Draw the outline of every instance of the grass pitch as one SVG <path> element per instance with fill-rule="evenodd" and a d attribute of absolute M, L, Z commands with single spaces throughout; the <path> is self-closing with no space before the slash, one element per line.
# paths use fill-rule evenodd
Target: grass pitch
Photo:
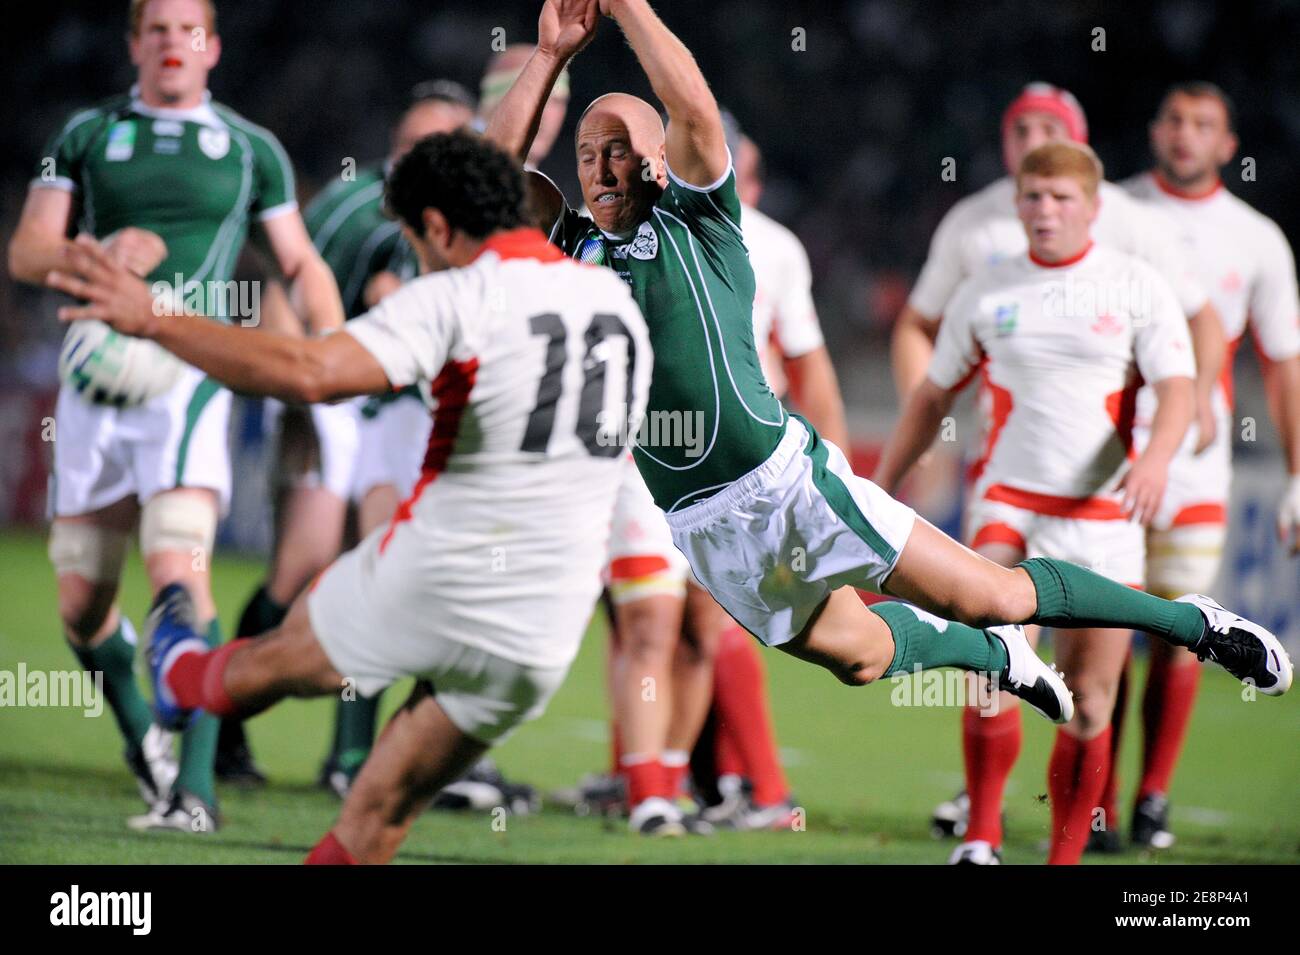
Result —
<path fill-rule="evenodd" d="M 928 835 L 929 810 L 962 785 L 958 716 L 954 708 L 893 706 L 893 685 L 851 690 L 817 669 L 771 651 L 764 654 L 782 753 L 808 827 L 802 832 L 722 833 L 708 839 L 650 840 L 632 837 L 623 826 L 549 807 L 537 816 L 507 818 L 504 831 L 495 831 L 489 815 L 429 812 L 417 822 L 397 861 L 409 863 L 942 863 L 952 847 Z M 0 707 L 0 863 L 298 863 L 334 820 L 339 803 L 312 783 L 328 744 L 333 701 L 285 702 L 248 724 L 254 752 L 273 782 L 263 791 L 219 790 L 224 828 L 208 835 L 131 833 L 124 820 L 144 808 L 121 758 L 121 742 L 110 714 L 88 719 L 75 709 Z M 1185 754 L 1175 779 L 1172 821 L 1179 843 L 1159 856 L 1130 852 L 1086 863 L 1300 863 L 1300 695 L 1245 703 L 1234 680 L 1212 667 L 1204 676 Z M 494 754 L 506 775 L 548 790 L 572 784 L 582 773 L 602 769 L 608 758 L 603 672 L 603 622 L 595 621 L 569 678 L 543 718 L 524 728 Z M 59 634 L 53 577 L 38 534 L 7 532 L 0 536 L 0 670 L 65 670 L 77 666 Z M 1050 819 L 1044 774 L 1055 728 L 1026 713 L 1024 750 L 1008 788 L 1006 863 L 1041 863 Z M 227 631 L 260 577 L 261 564 L 223 554 L 215 560 L 214 587 Z M 1122 806 L 1127 806 L 1137 777 L 1140 742 L 1139 692 L 1133 692 L 1122 760 Z M 139 625 L 147 607 L 146 580 L 137 559 L 129 565 L 122 596 L 124 610 Z M 386 694 L 386 712 L 405 697 L 406 685 Z"/>

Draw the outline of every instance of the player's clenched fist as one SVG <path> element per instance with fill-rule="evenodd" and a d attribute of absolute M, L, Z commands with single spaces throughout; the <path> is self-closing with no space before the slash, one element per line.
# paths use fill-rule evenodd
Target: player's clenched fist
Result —
<path fill-rule="evenodd" d="M 167 257 L 168 251 L 165 241 L 154 232 L 136 227 L 125 227 L 107 236 L 103 241 L 103 246 L 116 261 L 140 277 L 145 277 L 161 264 Z"/>
<path fill-rule="evenodd" d="M 144 282 L 124 265 L 108 250 L 91 236 L 83 234 L 65 247 L 63 266 L 49 273 L 46 280 L 47 285 L 81 300 L 86 304 L 58 308 L 58 318 L 62 321 L 95 319 L 105 322 L 121 333 L 143 337 L 148 337 L 157 320 L 153 297 Z"/>
<path fill-rule="evenodd" d="M 562 59 L 568 59 L 581 50 L 593 38 L 599 17 L 597 0 L 546 0 L 539 19 L 538 36 L 538 48 Z"/>

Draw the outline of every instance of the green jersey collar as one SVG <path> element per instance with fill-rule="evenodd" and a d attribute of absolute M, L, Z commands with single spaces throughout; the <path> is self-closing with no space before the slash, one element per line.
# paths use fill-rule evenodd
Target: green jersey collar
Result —
<path fill-rule="evenodd" d="M 130 90 L 131 101 L 130 106 L 131 111 L 140 115 L 156 119 L 163 119 L 192 122 L 215 129 L 227 129 L 226 123 L 220 118 L 212 107 L 210 91 L 204 91 L 201 104 L 195 107 L 186 109 L 178 109 L 148 106 L 141 100 L 139 85 L 135 84 Z"/>

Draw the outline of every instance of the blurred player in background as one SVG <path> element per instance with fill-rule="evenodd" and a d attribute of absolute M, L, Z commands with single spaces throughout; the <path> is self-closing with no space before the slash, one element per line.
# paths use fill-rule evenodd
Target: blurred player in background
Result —
<path fill-rule="evenodd" d="M 1101 164 L 1088 147 L 1060 141 L 1040 146 L 1025 157 L 1017 174 L 1017 209 L 1028 238 L 1029 253 L 982 271 L 964 282 L 947 305 L 926 381 L 915 389 L 882 456 L 876 480 L 890 492 L 934 439 L 958 392 L 980 371 L 999 408 L 978 497 L 969 502 L 967 520 L 973 549 L 1006 567 L 1030 557 L 1046 556 L 1081 564 L 1121 584 L 1141 588 L 1144 576 L 1144 529 L 1161 503 L 1169 465 L 1193 418 L 1195 367 L 1187 328 L 1171 288 L 1154 269 L 1137 258 L 1091 242 L 1090 228 L 1097 215 Z M 1081 857 L 1109 766 L 1111 715 L 1131 635 L 1126 629 L 1057 629 L 1056 658 L 1076 699 L 1074 719 L 1059 730 L 1048 773 L 1053 815 L 1049 863 L 1073 864 Z M 1150 440 L 1141 456 L 1131 459 L 1133 402 L 1143 380 L 1157 396 Z M 969 838 L 952 854 L 954 863 L 997 864 L 1001 842 Z M 997 720 L 997 712 L 967 707 L 978 719 Z"/>
<path fill-rule="evenodd" d="M 478 135 L 458 130 L 421 139 L 397 164 L 386 183 L 386 198 L 426 272 L 329 337 L 313 339 L 266 335 L 255 349 L 242 330 L 155 317 L 148 289 L 86 240 L 79 240 L 67 275 L 51 277 L 54 285 L 92 302 L 60 315 L 102 317 L 123 332 L 153 338 L 239 390 L 311 403 L 421 384 L 435 415 L 418 484 L 388 523 L 329 566 L 273 633 L 210 651 L 193 626 L 194 603 L 181 585 L 163 589 L 150 616 L 150 660 L 160 721 L 181 726 L 196 708 L 225 714 L 257 712 L 287 696 L 334 695 L 350 679 L 364 695 L 415 675 L 415 691 L 383 732 L 345 799 L 338 823 L 313 850 L 308 863 L 388 862 L 432 794 L 523 723 L 542 714 L 578 651 L 597 594 L 613 503 L 625 464 L 623 438 L 643 415 L 653 357 L 643 319 L 626 287 L 608 272 L 575 264 L 524 222 L 522 178 L 515 161 Z"/>
<path fill-rule="evenodd" d="M 1250 324 L 1262 365 L 1266 389 L 1283 446 L 1288 482 L 1278 515 L 1278 533 L 1294 555 L 1300 547 L 1300 311 L 1294 257 L 1278 226 L 1225 189 L 1218 174 L 1237 151 L 1233 105 L 1225 93 L 1212 83 L 1193 82 L 1174 85 L 1164 96 L 1149 132 L 1155 168 L 1123 183 L 1133 196 L 1152 203 L 1170 216 L 1189 252 L 1196 275 L 1203 277 L 1224 329 L 1228 356 L 1211 395 L 1216 425 L 1212 444 L 1197 454 L 1190 437 L 1171 464 L 1168 491 L 1147 535 L 1147 586 L 1152 593 L 1171 598 L 1211 588 L 1218 576 L 1226 539 L 1233 434 L 1232 405 L 1232 358 Z M 1144 742 L 1141 777 L 1135 796 L 1130 837 L 1135 846 L 1160 849 L 1174 843 L 1168 820 L 1170 784 L 1192 711 L 1200 672 L 1196 656 L 1153 640 L 1142 706 Z M 1139 394 L 1135 434 L 1140 448 L 1147 440 L 1151 418 L 1151 393 L 1145 389 Z M 1114 768 L 1102 803 L 1108 819 L 1118 819 L 1115 802 L 1116 774 Z M 1117 706 L 1113 733 L 1117 747 L 1122 727 L 1123 706 Z M 1119 836 L 1112 827 L 1109 840 L 1093 839 L 1117 849 Z"/>
<path fill-rule="evenodd" d="M 35 180 L 8 251 L 11 275 L 38 284 L 64 262 L 71 226 L 102 238 L 111 253 L 133 273 L 154 281 L 196 283 L 204 296 L 203 311 L 215 319 L 222 312 L 207 283 L 228 283 L 252 221 L 257 221 L 313 332 L 327 331 L 343 321 L 335 282 L 311 244 L 297 207 L 291 163 L 273 135 L 211 99 L 206 83 L 222 52 L 213 6 L 208 0 L 132 0 L 128 42 L 138 81 L 130 92 L 73 115 L 46 150 L 54 168 Z M 218 823 L 213 773 L 218 721 L 206 715 L 186 730 L 178 772 L 166 770 L 169 746 L 150 729 L 150 716 L 133 678 L 134 631 L 115 603 L 129 536 L 137 527 L 152 594 L 178 582 L 193 594 L 199 627 L 213 647 L 221 640 L 210 588 L 209 564 L 219 512 L 229 503 L 231 480 L 226 433 L 231 394 L 194 367 L 169 392 L 134 408 L 96 405 L 63 384 L 58 400 L 50 545 L 65 632 L 83 667 L 104 672 L 106 693 L 127 743 L 127 760 L 155 802 L 148 814 L 131 820 L 132 827 L 205 831 L 193 824 L 200 811 L 213 829 Z"/>
<path fill-rule="evenodd" d="M 944 310 L 960 281 L 991 266 L 1026 254 L 1026 231 L 1016 215 L 1014 171 L 1029 152 L 1048 141 L 1066 140 L 1087 143 L 1087 121 L 1080 104 L 1070 92 L 1044 83 L 1030 83 L 1008 106 L 1001 125 L 1002 152 L 1008 175 L 953 205 L 936 228 L 926 263 L 893 332 L 892 361 L 901 406 L 924 377 Z M 1099 187 L 1100 209 L 1091 233 L 1097 242 L 1139 257 L 1156 267 L 1174 288 L 1190 324 L 1197 362 L 1197 447 L 1207 446 L 1215 434 L 1210 395 L 1223 363 L 1223 333 L 1211 301 L 1192 273 L 1171 222 L 1154 209 L 1131 198 L 1123 189 L 1104 180 Z M 983 718 L 969 708 L 963 715 L 962 733 L 967 789 L 935 809 L 934 824 L 941 830 L 995 846 L 1001 843 L 1002 793 L 1020 751 L 1022 731 L 1017 703 L 1005 695 L 997 717 Z M 985 451 L 969 470 L 971 497 L 976 498 L 994 425 L 1001 415 L 998 394 L 982 388 L 979 397 L 985 430 Z"/>

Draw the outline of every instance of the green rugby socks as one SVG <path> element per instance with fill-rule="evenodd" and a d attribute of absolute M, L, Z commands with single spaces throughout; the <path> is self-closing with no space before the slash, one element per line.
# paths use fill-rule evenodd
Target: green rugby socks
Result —
<path fill-rule="evenodd" d="M 884 673 L 884 677 L 913 673 L 917 668 L 954 667 L 974 671 L 1000 673 L 1009 665 L 1007 651 L 1001 640 L 986 631 L 940 618 L 901 602 L 884 602 L 870 605 L 867 609 L 882 618 L 889 627 L 894 639 L 895 651 L 893 660 Z"/>
<path fill-rule="evenodd" d="M 80 646 L 69 641 L 69 645 L 86 672 L 103 672 L 103 691 L 123 736 L 131 747 L 139 747 L 153 720 L 151 709 L 144 698 L 136 681 L 133 668 L 134 652 L 137 640 L 133 627 L 124 615 L 119 615 L 119 626 L 105 639 L 93 647 Z"/>
<path fill-rule="evenodd" d="M 1061 628 L 1106 627 L 1142 630 L 1180 646 L 1195 647 L 1204 633 L 1204 617 L 1194 605 L 1165 600 L 1110 580 L 1075 564 L 1048 558 L 1031 558 L 1019 564 L 1032 580 L 1037 595 L 1038 611 L 1026 622 Z"/>

